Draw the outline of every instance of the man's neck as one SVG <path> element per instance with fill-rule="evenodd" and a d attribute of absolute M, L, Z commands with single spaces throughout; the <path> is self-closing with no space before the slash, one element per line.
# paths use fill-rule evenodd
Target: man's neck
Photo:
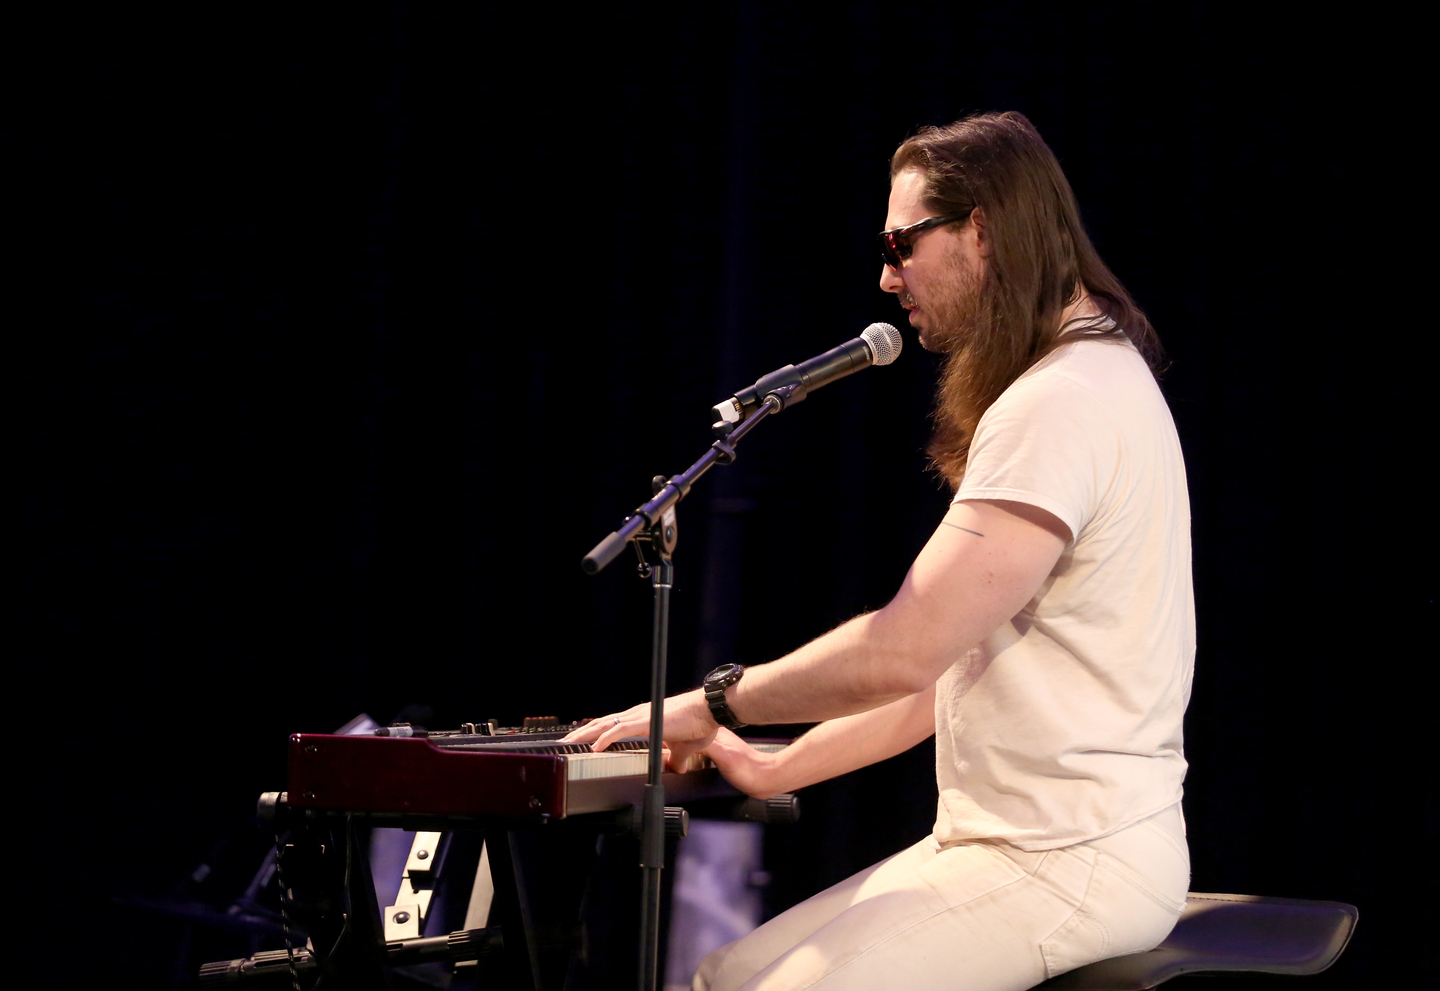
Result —
<path fill-rule="evenodd" d="M 1079 295 L 1062 310 L 1059 327 L 1064 328 L 1071 320 L 1102 316 L 1102 312 L 1089 295 L 1082 289 Z"/>

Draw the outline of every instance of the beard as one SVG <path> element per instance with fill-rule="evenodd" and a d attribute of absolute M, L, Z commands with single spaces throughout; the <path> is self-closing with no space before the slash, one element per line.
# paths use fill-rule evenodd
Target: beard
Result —
<path fill-rule="evenodd" d="M 987 372 L 994 365 L 995 355 L 988 354 L 997 344 L 993 287 L 987 286 L 987 273 L 971 266 L 962 255 L 950 266 L 945 281 L 931 288 L 926 305 L 928 329 L 921 334 L 920 343 L 925 349 L 943 356 L 933 415 L 933 428 L 928 450 L 934 469 L 957 489 L 968 457 L 969 444 L 984 407 L 989 404 Z"/>
<path fill-rule="evenodd" d="M 951 357 L 952 362 L 980 332 L 985 309 L 982 298 L 984 294 L 983 275 L 956 246 L 946 257 L 945 276 L 928 291 L 924 309 L 928 318 L 928 327 L 920 331 L 919 342 L 925 350 Z M 914 299 L 907 291 L 900 299 L 903 305 L 906 295 Z"/>

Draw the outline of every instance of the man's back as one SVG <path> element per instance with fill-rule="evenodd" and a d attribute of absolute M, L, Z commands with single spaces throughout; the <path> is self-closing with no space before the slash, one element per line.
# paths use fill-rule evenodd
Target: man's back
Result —
<path fill-rule="evenodd" d="M 1026 608 L 942 676 L 937 686 L 938 841 L 995 837 L 1032 852 L 1066 846 L 1114 831 L 1178 802 L 1185 768 L 1180 727 L 1193 673 L 1194 629 L 1187 490 L 1179 443 L 1168 409 L 1144 361 L 1124 342 L 1082 341 L 1062 347 L 1019 378 L 982 417 L 957 499 L 1005 500 L 1039 506 L 1064 522 L 1074 536 L 1049 577 Z"/>

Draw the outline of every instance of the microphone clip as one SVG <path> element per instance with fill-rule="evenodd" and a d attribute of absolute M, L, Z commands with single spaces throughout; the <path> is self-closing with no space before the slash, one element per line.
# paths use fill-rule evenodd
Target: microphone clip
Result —
<path fill-rule="evenodd" d="M 792 405 L 801 401 L 806 398 L 808 392 L 803 383 L 790 383 L 773 388 L 766 394 L 766 398 L 773 396 L 779 400 L 780 406 L 776 412 L 782 411 Z"/>

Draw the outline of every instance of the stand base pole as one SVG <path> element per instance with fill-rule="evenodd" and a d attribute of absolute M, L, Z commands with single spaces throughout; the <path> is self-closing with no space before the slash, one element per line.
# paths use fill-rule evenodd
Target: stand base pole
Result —
<path fill-rule="evenodd" d="M 673 587 L 673 563 L 667 551 L 661 549 L 658 562 L 653 571 L 654 605 L 652 636 L 652 672 L 647 785 L 645 791 L 640 865 L 643 872 L 639 991 L 654 991 L 658 986 L 658 956 L 660 933 L 660 905 L 661 873 L 664 863 L 664 787 L 662 782 L 664 699 L 666 689 L 670 595 Z M 670 527 L 673 547 L 673 515 L 667 522 Z"/>

